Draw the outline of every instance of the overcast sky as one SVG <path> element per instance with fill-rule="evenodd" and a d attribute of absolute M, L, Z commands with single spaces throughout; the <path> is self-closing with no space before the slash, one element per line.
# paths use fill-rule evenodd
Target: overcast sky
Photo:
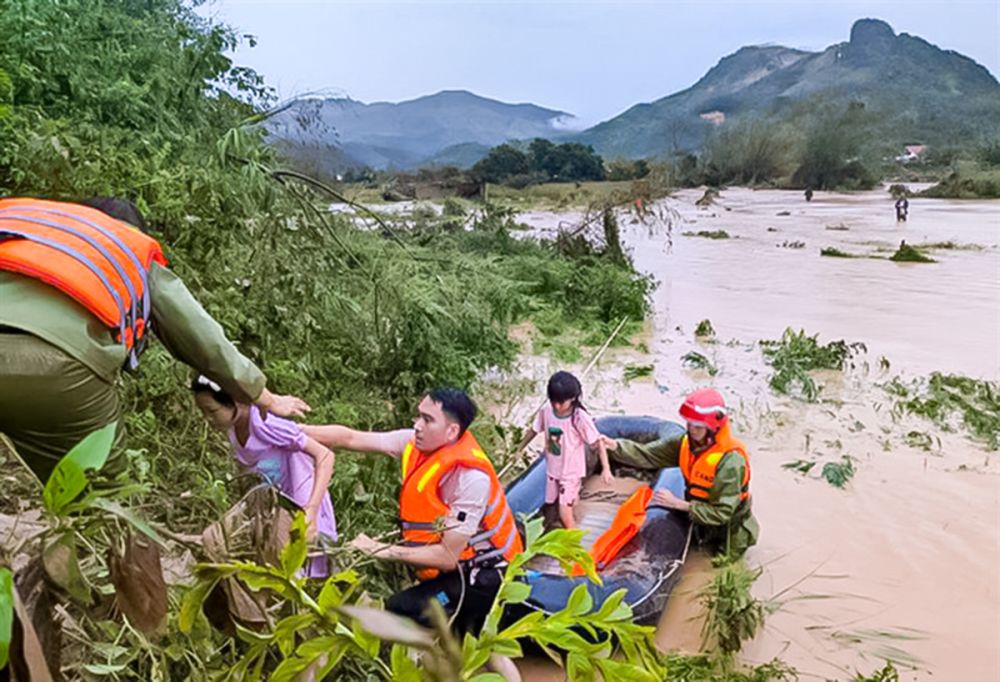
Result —
<path fill-rule="evenodd" d="M 995 74 L 1000 73 L 1000 0 L 900 1 L 890 2 L 650 0 L 644 2 L 486 1 L 422 2 L 251 0 L 214 0 L 199 11 L 257 37 L 257 47 L 240 49 L 236 62 L 258 69 L 283 99 L 315 90 L 366 101 L 401 101 L 447 89 L 463 89 L 507 102 L 529 102 L 575 114 L 587 125 L 612 117 L 636 103 L 654 100 L 690 86 L 721 58 L 746 45 L 771 43 L 815 51 L 848 39 L 852 23 L 863 16 L 884 19 L 897 33 L 906 32 L 971 57 Z"/>

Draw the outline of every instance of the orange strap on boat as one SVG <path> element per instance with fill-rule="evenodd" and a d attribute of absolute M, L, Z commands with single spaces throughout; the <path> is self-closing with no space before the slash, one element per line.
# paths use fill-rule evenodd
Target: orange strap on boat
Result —
<path fill-rule="evenodd" d="M 633 537 L 638 534 L 645 521 L 647 507 L 652 498 L 653 492 L 651 486 L 642 486 L 635 491 L 620 507 L 611 525 L 594 543 L 590 549 L 590 553 L 594 560 L 597 570 L 601 570 L 613 561 Z M 582 569 L 578 565 L 573 572 L 573 576 L 580 576 L 584 574 Z"/>

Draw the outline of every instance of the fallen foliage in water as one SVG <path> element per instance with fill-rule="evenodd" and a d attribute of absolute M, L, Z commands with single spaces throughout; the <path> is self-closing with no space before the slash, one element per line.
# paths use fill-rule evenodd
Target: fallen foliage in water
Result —
<path fill-rule="evenodd" d="M 766 362 L 774 368 L 775 372 L 769 380 L 770 386 L 779 393 L 800 396 L 809 401 L 816 401 L 820 390 L 809 371 L 820 369 L 843 370 L 857 354 L 868 352 L 866 346 L 860 342 L 833 341 L 824 345 L 819 343 L 817 335 L 808 336 L 804 330 L 795 331 L 788 327 L 780 340 L 763 340 L 759 342 Z"/>
<path fill-rule="evenodd" d="M 728 232 L 724 230 L 703 230 L 699 231 L 690 231 L 682 232 L 682 236 L 706 238 L 715 240 L 728 239 L 732 238 Z"/>
<path fill-rule="evenodd" d="M 985 444 L 992 450 L 1000 449 L 1000 383 L 957 375 L 945 374 L 935 372 L 928 377 L 907 382 L 897 377 L 884 386 L 894 399 L 894 411 L 898 414 L 913 414 L 927 419 L 946 431 L 964 430 L 973 438 Z M 914 443 L 924 446 L 925 440 L 918 432 L 913 432 Z"/>
<path fill-rule="evenodd" d="M 820 256 L 842 258 L 858 258 L 859 256 L 845 252 L 834 247 L 823 247 L 820 252 Z"/>

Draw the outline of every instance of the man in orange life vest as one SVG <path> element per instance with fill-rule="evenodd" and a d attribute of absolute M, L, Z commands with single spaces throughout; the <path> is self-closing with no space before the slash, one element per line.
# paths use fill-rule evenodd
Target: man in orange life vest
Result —
<path fill-rule="evenodd" d="M 749 456 L 744 445 L 732 435 L 724 400 L 718 391 L 706 388 L 693 391 L 683 402 L 679 412 L 687 421 L 687 433 L 679 439 L 643 444 L 623 439 L 604 439 L 610 455 L 616 462 L 637 468 L 655 469 L 679 465 L 686 484 L 685 499 L 679 499 L 667 490 L 657 490 L 653 495 L 652 504 L 689 513 L 695 528 L 695 539 L 712 551 L 738 557 L 757 542 L 759 528 L 751 509 Z"/>
<path fill-rule="evenodd" d="M 10 438 L 20 456 L 44 483 L 63 454 L 89 433 L 120 418 L 116 381 L 123 366 L 134 368 L 152 329 L 172 355 L 214 381 L 237 400 L 254 403 L 280 416 L 299 416 L 310 408 L 297 397 L 275 395 L 266 389 L 264 374 L 228 341 L 223 331 L 168 268 L 159 242 L 144 233 L 144 220 L 133 203 L 118 199 L 94 199 L 86 205 L 26 198 L 0 199 L 0 431 Z"/>
<path fill-rule="evenodd" d="M 403 543 L 394 545 L 379 542 L 362 533 L 351 542 L 352 546 L 375 557 L 404 562 L 416 568 L 420 583 L 389 598 L 387 609 L 427 625 L 426 608 L 435 598 L 449 615 L 459 611 L 454 624 L 459 631 L 478 632 L 494 600 L 506 565 L 523 547 L 502 486 L 491 463 L 468 428 L 477 410 L 465 392 L 452 388 L 438 388 L 427 393 L 420 402 L 413 428 L 386 432 L 361 432 L 341 426 L 303 426 L 303 430 L 316 440 L 339 451 L 381 452 L 400 460 L 402 482 L 399 517 Z"/>

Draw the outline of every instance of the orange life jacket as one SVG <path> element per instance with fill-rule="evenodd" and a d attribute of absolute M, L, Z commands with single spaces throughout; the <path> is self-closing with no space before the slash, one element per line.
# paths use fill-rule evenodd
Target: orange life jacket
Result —
<path fill-rule="evenodd" d="M 714 484 L 716 472 L 720 461 L 729 452 L 736 451 L 743 457 L 745 465 L 739 500 L 744 501 L 749 498 L 750 470 L 749 456 L 743 443 L 732 436 L 728 422 L 716 434 L 715 443 L 707 450 L 696 455 L 691 452 L 687 435 L 683 437 L 680 449 L 679 466 L 684 477 L 686 485 L 686 498 L 697 500 L 707 500 Z"/>
<path fill-rule="evenodd" d="M 166 261 L 158 242 L 127 223 L 115 219 L 96 209 L 77 204 L 27 198 L 0 199 L 0 269 L 14 272 L 39 280 L 60 290 L 117 332 L 116 339 L 129 350 L 129 366 L 134 368 L 145 341 L 150 311 L 148 273 L 153 261 L 166 265 Z"/>
<path fill-rule="evenodd" d="M 445 446 L 429 454 L 418 451 L 412 441 L 405 447 L 401 460 L 403 482 L 400 497 L 400 523 L 404 542 L 410 546 L 439 543 L 445 530 L 442 524 L 450 509 L 439 495 L 439 485 L 443 476 L 458 466 L 481 471 L 490 477 L 489 501 L 480 524 L 480 532 L 473 536 L 458 559 L 471 567 L 486 566 L 502 560 L 511 561 L 523 548 L 512 511 L 508 505 L 503 488 L 490 461 L 472 434 L 467 430 L 456 443 Z M 437 569 L 418 569 L 418 579 L 425 580 L 438 575 Z M 492 549 L 477 550 L 473 547 L 489 540 Z"/>

